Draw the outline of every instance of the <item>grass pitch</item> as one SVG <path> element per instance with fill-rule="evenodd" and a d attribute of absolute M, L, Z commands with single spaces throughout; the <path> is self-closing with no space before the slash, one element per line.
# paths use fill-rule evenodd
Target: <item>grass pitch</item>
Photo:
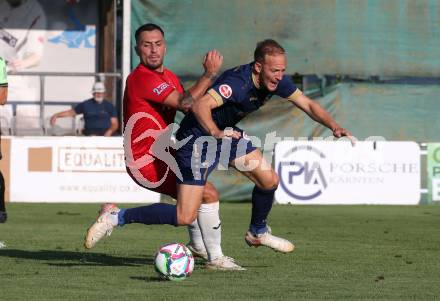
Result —
<path fill-rule="evenodd" d="M 204 270 L 202 261 L 197 260 L 194 274 L 183 282 L 169 282 L 158 279 L 152 266 L 153 254 L 160 245 L 169 242 L 187 242 L 187 229 L 162 226 L 129 225 L 114 231 L 111 237 L 104 240 L 91 251 L 85 251 L 82 246 L 85 230 L 95 217 L 99 206 L 95 204 L 8 204 L 9 221 L 0 225 L 0 240 L 7 245 L 0 250 L 0 300 L 221 300 L 299 300 L 303 299 L 340 300 L 374 299 L 393 300 L 433 300 L 440 297 L 440 206 L 418 206 L 414 207 L 384 206 L 275 206 L 270 216 L 270 223 L 274 233 L 294 241 L 297 248 L 292 254 L 278 254 L 266 248 L 249 248 L 243 241 L 250 214 L 250 204 L 237 204 L 225 203 L 221 205 L 224 252 L 246 268 L 245 272 L 224 272 Z"/>

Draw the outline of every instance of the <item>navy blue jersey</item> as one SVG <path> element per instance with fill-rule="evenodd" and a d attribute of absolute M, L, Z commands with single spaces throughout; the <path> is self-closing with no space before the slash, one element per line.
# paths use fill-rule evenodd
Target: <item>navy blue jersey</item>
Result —
<path fill-rule="evenodd" d="M 104 100 L 100 103 L 91 98 L 87 100 L 76 105 L 74 109 L 77 114 L 84 114 L 85 133 L 86 135 L 91 134 L 95 134 L 102 132 L 102 136 L 106 130 L 110 128 L 111 124 L 111 117 L 117 117 L 117 113 L 113 105 L 109 102 Z"/>
<path fill-rule="evenodd" d="M 220 130 L 234 126 L 248 114 L 259 109 L 262 106 L 274 95 L 284 98 L 290 98 L 295 93 L 299 92 L 289 76 L 284 75 L 281 81 L 279 82 L 276 90 L 271 92 L 264 88 L 257 87 L 252 75 L 253 62 L 226 71 L 217 79 L 207 93 L 211 95 L 217 102 L 219 106 L 212 111 L 212 119 Z M 185 116 L 180 125 L 180 129 L 177 135 L 183 137 L 190 135 L 205 135 L 207 134 L 191 112 Z"/>

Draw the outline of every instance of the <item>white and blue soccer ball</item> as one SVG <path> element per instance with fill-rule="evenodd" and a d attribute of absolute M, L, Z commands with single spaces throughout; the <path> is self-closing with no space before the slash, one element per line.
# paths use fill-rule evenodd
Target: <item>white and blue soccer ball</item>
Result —
<path fill-rule="evenodd" d="M 194 258 L 190 250 L 184 245 L 180 243 L 170 243 L 162 246 L 160 248 L 156 253 L 154 262 L 156 271 L 160 277 L 167 280 L 176 281 L 184 280 L 192 274 L 194 267 Z"/>

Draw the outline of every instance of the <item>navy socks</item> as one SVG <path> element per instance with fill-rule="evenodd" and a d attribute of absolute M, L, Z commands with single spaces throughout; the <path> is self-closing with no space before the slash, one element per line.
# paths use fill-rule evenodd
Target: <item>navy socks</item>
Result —
<path fill-rule="evenodd" d="M 120 226 L 131 223 L 154 224 L 167 224 L 177 226 L 177 210 L 175 205 L 160 203 L 139 207 L 127 209 L 121 209 L 118 215 L 118 225 Z M 252 193 L 252 212 L 250 229 L 253 233 L 258 234 L 265 233 L 267 230 L 267 217 L 272 207 L 274 195 L 276 188 L 267 190 L 259 188 L 255 186 Z"/>
<path fill-rule="evenodd" d="M 260 187 L 255 186 L 252 193 L 252 214 L 251 219 L 250 230 L 255 234 L 259 234 L 267 232 L 267 217 L 272 207 L 275 192 L 276 188 L 267 190 L 259 188 Z"/>
<path fill-rule="evenodd" d="M 140 223 L 148 225 L 155 224 L 167 224 L 177 226 L 177 210 L 175 205 L 160 203 L 150 205 L 126 209 L 121 209 L 118 215 L 118 225 L 121 226 L 125 224 L 136 223 Z"/>

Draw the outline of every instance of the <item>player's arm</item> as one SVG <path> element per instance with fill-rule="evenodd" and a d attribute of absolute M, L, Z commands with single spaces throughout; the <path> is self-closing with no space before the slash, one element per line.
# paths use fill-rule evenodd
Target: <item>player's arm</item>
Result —
<path fill-rule="evenodd" d="M 208 52 L 205 56 L 203 62 L 204 73 L 199 79 L 188 91 L 187 95 L 182 99 L 181 104 L 184 109 L 188 110 L 193 103 L 194 99 L 197 99 L 204 95 L 207 89 L 213 84 L 222 64 L 223 56 L 215 49 Z"/>
<path fill-rule="evenodd" d="M 176 109 L 186 113 L 191 107 L 195 99 L 200 98 L 213 83 L 217 74 L 221 68 L 223 57 L 217 50 L 210 50 L 205 56 L 203 62 L 203 66 L 205 71 L 203 75 L 197 80 L 197 82 L 182 95 L 175 90 L 165 99 L 164 104 L 168 106 Z"/>
<path fill-rule="evenodd" d="M 294 94 L 287 99 L 290 101 L 303 111 L 314 120 L 320 123 L 330 129 L 335 137 L 352 136 L 352 135 L 349 131 L 342 127 L 332 118 L 330 114 L 315 101 L 306 96 L 301 92 L 298 89 Z"/>
<path fill-rule="evenodd" d="M 215 98 L 209 94 L 205 94 L 204 96 L 195 100 L 192 106 L 192 111 L 199 122 L 206 132 L 217 139 L 220 139 L 224 137 L 230 137 L 234 138 L 239 139 L 241 135 L 239 132 L 226 130 L 224 131 L 220 130 L 215 123 L 212 118 L 212 110 L 218 107 L 219 105 Z"/>
<path fill-rule="evenodd" d="M 51 117 L 50 122 L 52 126 L 55 125 L 57 118 L 68 117 L 73 117 L 77 115 L 76 111 L 73 109 L 69 109 L 71 110 L 68 110 L 56 113 Z"/>

